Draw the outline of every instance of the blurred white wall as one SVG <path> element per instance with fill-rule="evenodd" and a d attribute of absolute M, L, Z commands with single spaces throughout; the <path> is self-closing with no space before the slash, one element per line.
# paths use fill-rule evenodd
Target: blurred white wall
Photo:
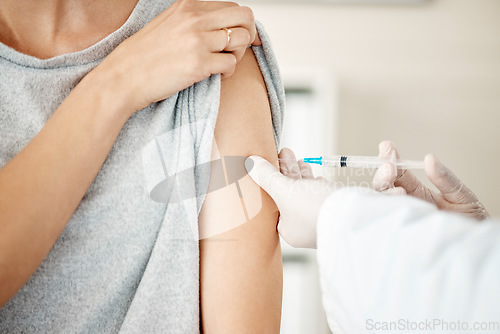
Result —
<path fill-rule="evenodd" d="M 258 20 L 264 23 L 272 39 L 276 54 L 281 65 L 288 68 L 314 66 L 324 67 L 334 73 L 338 88 L 339 125 L 337 136 L 339 153 L 355 155 L 376 155 L 378 141 L 390 139 L 396 142 L 404 158 L 419 159 L 429 152 L 437 154 L 481 199 L 491 214 L 499 216 L 500 170 L 500 92 L 500 0 L 433 0 L 423 5 L 322 5 L 294 4 L 289 5 L 247 1 L 239 2 L 251 6 Z"/>

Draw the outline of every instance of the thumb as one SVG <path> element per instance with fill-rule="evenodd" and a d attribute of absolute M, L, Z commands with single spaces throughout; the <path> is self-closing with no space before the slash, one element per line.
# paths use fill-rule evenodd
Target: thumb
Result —
<path fill-rule="evenodd" d="M 431 182 L 433 183 L 442 194 L 446 200 L 452 203 L 465 203 L 469 202 L 471 194 L 468 188 L 464 186 L 460 179 L 458 179 L 452 171 L 445 166 L 432 154 L 428 154 L 424 159 L 426 173 Z"/>
<path fill-rule="evenodd" d="M 381 158 L 393 160 L 391 159 L 399 159 L 399 153 L 396 147 L 393 142 L 386 140 L 379 143 L 379 157 Z"/>
<path fill-rule="evenodd" d="M 259 156 L 250 156 L 245 161 L 245 168 L 252 179 L 272 197 L 275 202 L 280 195 L 287 191 L 290 186 L 289 178 L 280 173 L 271 163 Z"/>
<path fill-rule="evenodd" d="M 258 46 L 262 45 L 262 42 L 258 33 L 257 31 L 254 41 L 250 44 L 254 46 Z"/>

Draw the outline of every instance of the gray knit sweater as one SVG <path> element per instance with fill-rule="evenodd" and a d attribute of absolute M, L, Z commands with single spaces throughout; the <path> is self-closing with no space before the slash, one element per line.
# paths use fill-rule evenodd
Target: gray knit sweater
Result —
<path fill-rule="evenodd" d="M 135 113 L 124 126 L 99 173 L 49 254 L 26 284 L 0 311 L 0 333 L 199 333 L 199 259 L 197 217 L 203 202 L 203 195 L 190 200 L 167 203 L 154 202 L 149 196 L 148 165 L 152 161 L 143 161 L 145 148 L 156 142 L 163 158 L 193 166 L 210 159 L 214 129 L 218 112 L 220 92 L 220 75 L 215 75 L 162 101 Z M 22 54 L 0 43 L 0 168 L 20 152 L 40 130 L 65 98 L 85 75 L 125 39 L 133 34 L 170 5 L 172 0 L 140 0 L 125 25 L 101 41 L 85 50 L 44 60 Z M 281 128 L 284 94 L 277 65 L 267 36 L 259 24 L 257 25 L 264 46 L 253 48 L 265 80 L 271 104 L 274 133 L 277 142 Z M 209 178 L 208 171 L 191 168 L 192 177 L 195 194 L 206 188 Z M 156 140 L 166 133 L 175 134 L 172 141 Z M 190 130 L 176 132 L 177 127 Z"/>

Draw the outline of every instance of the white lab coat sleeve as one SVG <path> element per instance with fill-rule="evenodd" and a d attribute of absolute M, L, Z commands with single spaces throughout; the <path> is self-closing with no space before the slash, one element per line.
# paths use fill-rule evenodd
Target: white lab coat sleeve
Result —
<path fill-rule="evenodd" d="M 385 195 L 366 188 L 344 188 L 331 195 L 324 203 L 319 214 L 317 252 L 323 301 L 329 324 L 334 333 L 352 333 L 381 332 L 389 327 L 394 333 L 408 331 L 412 328 L 425 333 L 432 330 L 442 332 L 454 326 L 467 326 L 471 329 L 475 326 L 490 327 L 480 333 L 500 333 L 500 223 L 491 220 L 480 222 L 455 214 L 438 210 L 434 205 L 409 196 L 395 196 Z"/>

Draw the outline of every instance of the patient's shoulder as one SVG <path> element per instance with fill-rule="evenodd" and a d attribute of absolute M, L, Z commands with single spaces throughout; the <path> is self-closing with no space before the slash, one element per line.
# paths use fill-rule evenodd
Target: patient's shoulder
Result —
<path fill-rule="evenodd" d="M 236 153 L 247 155 L 258 154 L 270 159 L 277 159 L 272 124 L 271 110 L 265 82 L 252 49 L 247 49 L 245 55 L 238 64 L 234 73 L 231 77 L 222 80 L 219 114 L 215 134 L 216 141 L 220 148 L 229 154 Z"/>

